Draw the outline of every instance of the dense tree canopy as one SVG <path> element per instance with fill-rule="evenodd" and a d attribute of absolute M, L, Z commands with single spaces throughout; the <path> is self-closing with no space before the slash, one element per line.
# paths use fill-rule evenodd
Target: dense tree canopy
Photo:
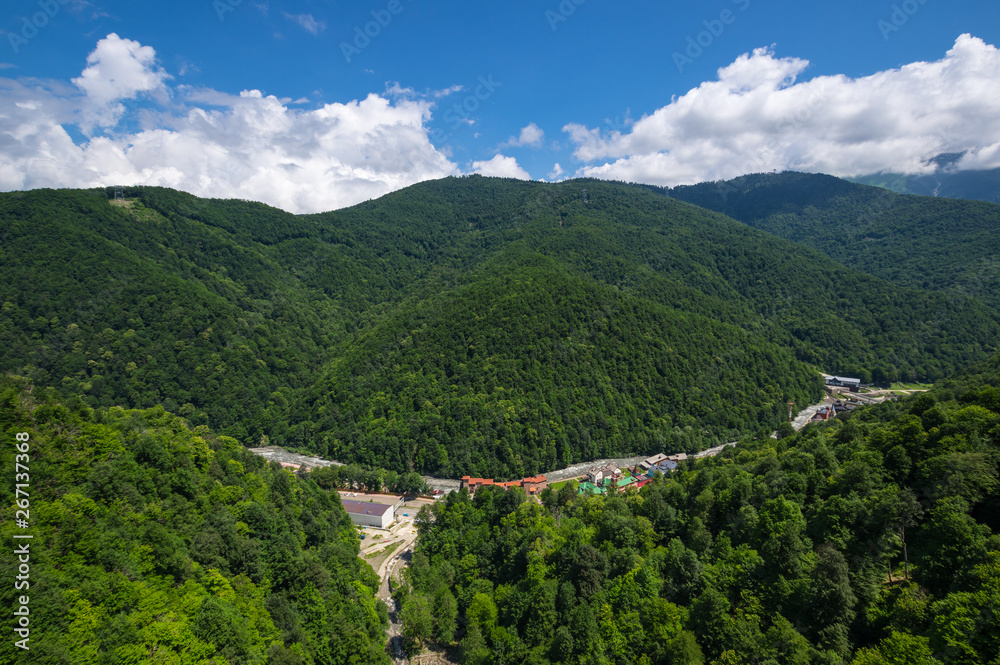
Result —
<path fill-rule="evenodd" d="M 0 564 L 4 580 L 0 600 L 6 608 L 19 607 L 14 598 L 30 598 L 30 652 L 16 649 L 10 636 L 0 644 L 0 661 L 7 663 L 258 663 L 262 664 L 389 663 L 384 651 L 387 610 L 375 597 L 378 581 L 370 568 L 358 558 L 359 538 L 337 496 L 246 451 L 233 438 L 216 435 L 203 425 L 193 429 L 182 419 L 163 410 L 91 409 L 80 398 L 58 399 L 19 379 L 0 382 L 0 433 L 4 438 L 0 462 L 13 474 L 16 432 L 28 433 L 26 476 L 30 504 L 29 531 L 18 530 L 12 518 L 1 523 L 6 546 Z M 30 587 L 17 591 L 12 584 L 20 564 L 10 543 L 30 542 Z M 14 506 L 14 483 L 2 484 L 4 506 Z M 13 540 L 14 533 L 31 533 L 31 541 Z"/>
<path fill-rule="evenodd" d="M 671 196 L 724 213 L 767 232 L 815 248 L 843 264 L 907 287 L 948 291 L 971 295 L 1000 310 L 1000 264 L 996 263 L 1000 245 L 1000 204 L 926 196 L 903 195 L 881 188 L 856 184 L 821 174 L 783 173 L 750 175 L 727 181 L 669 189 Z M 998 170 L 990 173 L 995 197 Z"/>
<path fill-rule="evenodd" d="M 922 396 L 861 410 L 848 420 L 816 425 L 788 438 L 747 440 L 713 459 L 700 460 L 635 492 L 603 496 L 577 495 L 574 483 L 544 492 L 540 504 L 518 492 L 483 488 L 472 498 L 465 492 L 452 495 L 421 515 L 419 541 L 408 584 L 398 592 L 405 608 L 422 608 L 423 626 L 407 634 L 413 646 L 427 640 L 456 644 L 461 663 L 852 663 L 995 663 L 1000 656 L 1000 487 L 1000 357 Z M 436 609 L 439 598 L 457 600 L 457 621 L 449 602 Z"/>
<path fill-rule="evenodd" d="M 1000 349 L 1000 314 L 965 296 L 902 288 L 840 265 L 814 251 L 641 187 L 587 180 L 552 184 L 470 177 L 427 182 L 342 211 L 298 217 L 252 202 L 206 200 L 163 188 L 127 188 L 125 204 L 110 201 L 105 190 L 0 193 L 0 368 L 81 397 L 90 407 L 162 408 L 246 444 L 286 444 L 397 473 L 524 475 L 600 455 L 695 449 L 780 425 L 787 400 L 801 404 L 819 396 L 818 369 L 877 382 L 941 378 Z"/>

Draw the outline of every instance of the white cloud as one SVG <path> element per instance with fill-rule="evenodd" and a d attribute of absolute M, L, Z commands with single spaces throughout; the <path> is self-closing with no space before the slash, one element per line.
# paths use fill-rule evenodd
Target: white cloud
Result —
<path fill-rule="evenodd" d="M 555 163 L 552 171 L 548 174 L 547 179 L 551 181 L 558 180 L 564 173 L 564 169 L 559 163 Z"/>
<path fill-rule="evenodd" d="M 500 145 L 501 149 L 507 147 L 521 147 L 525 146 L 534 147 L 540 147 L 544 139 L 544 131 L 532 122 L 521 130 L 519 137 L 511 137 L 504 143 Z"/>
<path fill-rule="evenodd" d="M 822 76 L 798 83 L 809 62 L 795 58 L 777 58 L 770 49 L 757 49 L 718 71 L 718 80 L 704 83 L 624 130 L 606 133 L 577 124 L 565 125 L 577 159 L 594 163 L 579 170 L 580 175 L 671 185 L 734 177 L 749 172 L 791 169 L 847 176 L 887 171 L 922 173 L 933 169 L 926 161 L 939 153 L 968 151 L 959 168 L 994 168 L 1000 164 L 1000 50 L 968 34 L 959 37 L 943 59 L 933 62 L 917 62 L 866 77 Z"/>
<path fill-rule="evenodd" d="M 315 19 L 312 15 L 307 13 L 301 14 L 291 14 L 283 11 L 285 18 L 296 23 L 301 27 L 312 34 L 317 35 L 327 28 L 324 23 Z"/>
<path fill-rule="evenodd" d="M 406 97 L 411 98 L 416 96 L 415 90 L 409 87 L 403 87 L 397 82 L 386 82 L 386 94 L 395 97 Z"/>
<path fill-rule="evenodd" d="M 73 79 L 73 83 L 85 93 L 89 102 L 83 113 L 82 129 L 87 132 L 95 125 L 106 127 L 115 125 L 125 111 L 121 100 L 135 99 L 142 93 L 166 96 L 165 81 L 171 77 L 155 64 L 155 50 L 132 40 L 120 38 L 117 34 L 111 32 L 106 38 L 99 41 L 96 48 L 87 58 L 87 66 L 79 77 Z"/>
<path fill-rule="evenodd" d="M 474 161 L 472 164 L 472 171 L 487 176 L 512 178 L 524 180 L 531 180 L 530 174 L 518 165 L 516 158 L 501 155 L 497 155 L 489 161 Z"/>
<path fill-rule="evenodd" d="M 426 89 L 421 93 L 410 87 L 403 87 L 400 83 L 395 81 L 392 82 L 386 81 L 386 94 L 393 96 L 400 97 L 431 99 L 440 99 L 451 95 L 461 91 L 464 89 L 462 85 L 454 85 L 443 89 L 437 90 Z M 370 72 L 372 70 L 365 70 Z"/>
<path fill-rule="evenodd" d="M 0 79 L 0 191 L 44 187 L 94 187 L 120 183 L 169 186 L 201 196 L 242 198 L 261 201 L 295 212 L 316 212 L 350 205 L 424 180 L 458 174 L 460 169 L 430 143 L 427 126 L 433 106 L 430 101 L 390 100 L 374 93 L 362 100 L 328 104 L 312 110 L 290 108 L 294 103 L 251 90 L 236 96 L 212 90 L 165 86 L 166 75 L 156 67 L 154 50 L 111 35 L 100 43 L 83 76 L 74 80 L 76 87 L 53 81 Z M 122 114 L 118 100 L 154 92 L 170 103 L 146 108 L 135 115 L 137 129 L 124 130 L 113 124 Z M 101 123 L 109 129 L 76 145 L 65 128 L 83 124 L 96 109 L 105 111 Z"/>
<path fill-rule="evenodd" d="M 456 84 L 446 88 L 439 90 L 432 91 L 432 96 L 436 98 L 440 98 L 449 96 L 456 93 L 460 92 L 465 88 L 461 85 Z"/>

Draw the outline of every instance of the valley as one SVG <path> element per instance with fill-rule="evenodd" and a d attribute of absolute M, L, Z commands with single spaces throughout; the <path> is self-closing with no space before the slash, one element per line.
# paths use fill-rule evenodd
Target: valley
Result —
<path fill-rule="evenodd" d="M 9 233 L 4 246 L 0 368 L 82 396 L 89 406 L 161 407 L 255 447 L 280 445 L 390 473 L 456 478 L 466 475 L 522 477 L 583 462 L 672 449 L 690 453 L 778 427 L 788 401 L 811 403 L 822 395 L 815 368 L 881 383 L 937 380 L 1000 349 L 1000 313 L 969 293 L 920 289 L 912 282 L 896 284 L 835 262 L 818 252 L 642 187 L 591 180 L 546 184 L 476 177 L 430 181 L 345 210 L 299 217 L 251 202 L 207 200 L 161 188 L 125 189 L 128 207 L 110 205 L 108 191 L 43 191 L 0 195 L 0 217 Z M 67 267 L 37 279 L 34 262 Z"/>
<path fill-rule="evenodd" d="M 656 188 L 590 180 L 545 184 L 475 176 L 431 181 L 341 211 L 297 217 L 253 202 L 209 200 L 162 188 L 125 189 L 126 205 L 112 204 L 101 189 L 0 194 L 3 282 L 0 286 L 0 425 L 35 442 L 33 468 L 35 615 L 50 663 L 71 652 L 82 663 L 139 662 L 152 652 L 200 663 L 438 662 L 485 663 L 896 663 L 900 652 L 924 665 L 965 662 L 956 653 L 996 659 L 993 615 L 982 615 L 983 632 L 960 622 L 970 607 L 996 607 L 1000 319 L 977 238 L 998 224 L 994 206 L 903 197 L 872 217 L 871 237 L 912 237 L 909 245 L 842 247 L 801 229 L 838 223 L 883 201 L 863 186 L 794 173 L 729 182 L 690 188 L 687 202 Z M 571 482 L 599 466 L 631 467 L 657 453 L 686 454 L 681 465 L 620 492 L 579 492 Z M 963 218 L 939 244 L 947 259 L 928 259 L 928 241 L 912 233 L 911 216 L 944 226 L 950 214 Z M 836 408 L 819 370 L 875 387 Z M 517 481 L 460 491 L 463 477 Z M 351 520 L 381 520 L 392 507 L 395 522 L 362 528 Z M 788 402 L 806 406 L 788 426 Z"/>

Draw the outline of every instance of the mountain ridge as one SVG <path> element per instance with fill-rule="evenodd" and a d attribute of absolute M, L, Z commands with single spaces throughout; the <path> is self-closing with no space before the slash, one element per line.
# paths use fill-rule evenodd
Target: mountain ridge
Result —
<path fill-rule="evenodd" d="M 817 251 L 646 188 L 591 180 L 546 184 L 476 176 L 431 181 L 340 211 L 298 217 L 253 202 L 206 200 L 163 188 L 126 188 L 126 202 L 114 204 L 105 190 L 47 191 L 0 195 L 0 217 L 6 234 L 0 266 L 10 278 L 0 289 L 0 369 L 26 374 L 40 384 L 80 391 L 92 406 L 116 404 L 146 408 L 159 404 L 248 444 L 270 441 L 344 455 L 347 462 L 460 476 L 478 461 L 484 473 L 517 475 L 610 452 L 646 452 L 675 437 L 690 451 L 778 425 L 790 400 L 801 403 L 819 395 L 818 369 L 880 381 L 938 378 L 1000 347 L 1000 316 L 969 297 L 903 288 L 837 264 Z M 475 415 L 475 408 L 495 412 L 502 400 L 477 401 L 475 381 L 454 369 L 473 359 L 523 408 L 513 446 L 500 445 L 496 427 Z M 419 431 L 420 396 L 434 396 L 444 419 L 453 408 L 467 426 L 464 454 L 454 434 L 442 439 Z M 557 354 L 540 374 L 520 367 L 540 340 L 549 350 L 578 353 L 579 366 L 561 365 Z M 431 322 L 442 334 L 413 336 L 411 321 Z M 581 399 L 594 422 L 574 421 L 574 403 Z M 518 335 L 496 341 L 497 330 L 515 320 Z M 684 330 L 669 347 L 674 359 L 652 343 Z M 469 355 L 476 343 L 493 346 L 489 356 Z M 675 388 L 667 389 L 655 363 L 667 368 Z M 400 344 L 422 338 L 425 343 L 417 352 Z M 699 344 L 698 332 L 717 341 Z M 645 339 L 642 327 L 660 331 Z"/>
<path fill-rule="evenodd" d="M 857 184 L 825 175 L 788 172 L 779 174 L 754 174 L 727 181 L 661 190 L 673 197 L 726 214 L 751 226 L 819 250 L 835 260 L 904 286 L 954 292 L 973 296 L 1000 310 L 1000 267 L 995 258 L 1000 252 L 1000 204 L 900 194 L 881 188 Z"/>

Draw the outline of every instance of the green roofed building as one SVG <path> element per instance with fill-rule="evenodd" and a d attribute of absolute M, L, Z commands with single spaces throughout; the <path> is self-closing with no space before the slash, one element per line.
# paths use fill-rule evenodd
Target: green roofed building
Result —
<path fill-rule="evenodd" d="M 623 488 L 633 484 L 638 481 L 636 478 L 630 475 L 625 475 L 619 479 L 616 483 L 618 488 Z"/>
<path fill-rule="evenodd" d="M 579 484 L 579 494 L 591 493 L 598 494 L 603 494 L 607 491 L 603 488 L 599 487 L 588 481 L 584 481 Z"/>

